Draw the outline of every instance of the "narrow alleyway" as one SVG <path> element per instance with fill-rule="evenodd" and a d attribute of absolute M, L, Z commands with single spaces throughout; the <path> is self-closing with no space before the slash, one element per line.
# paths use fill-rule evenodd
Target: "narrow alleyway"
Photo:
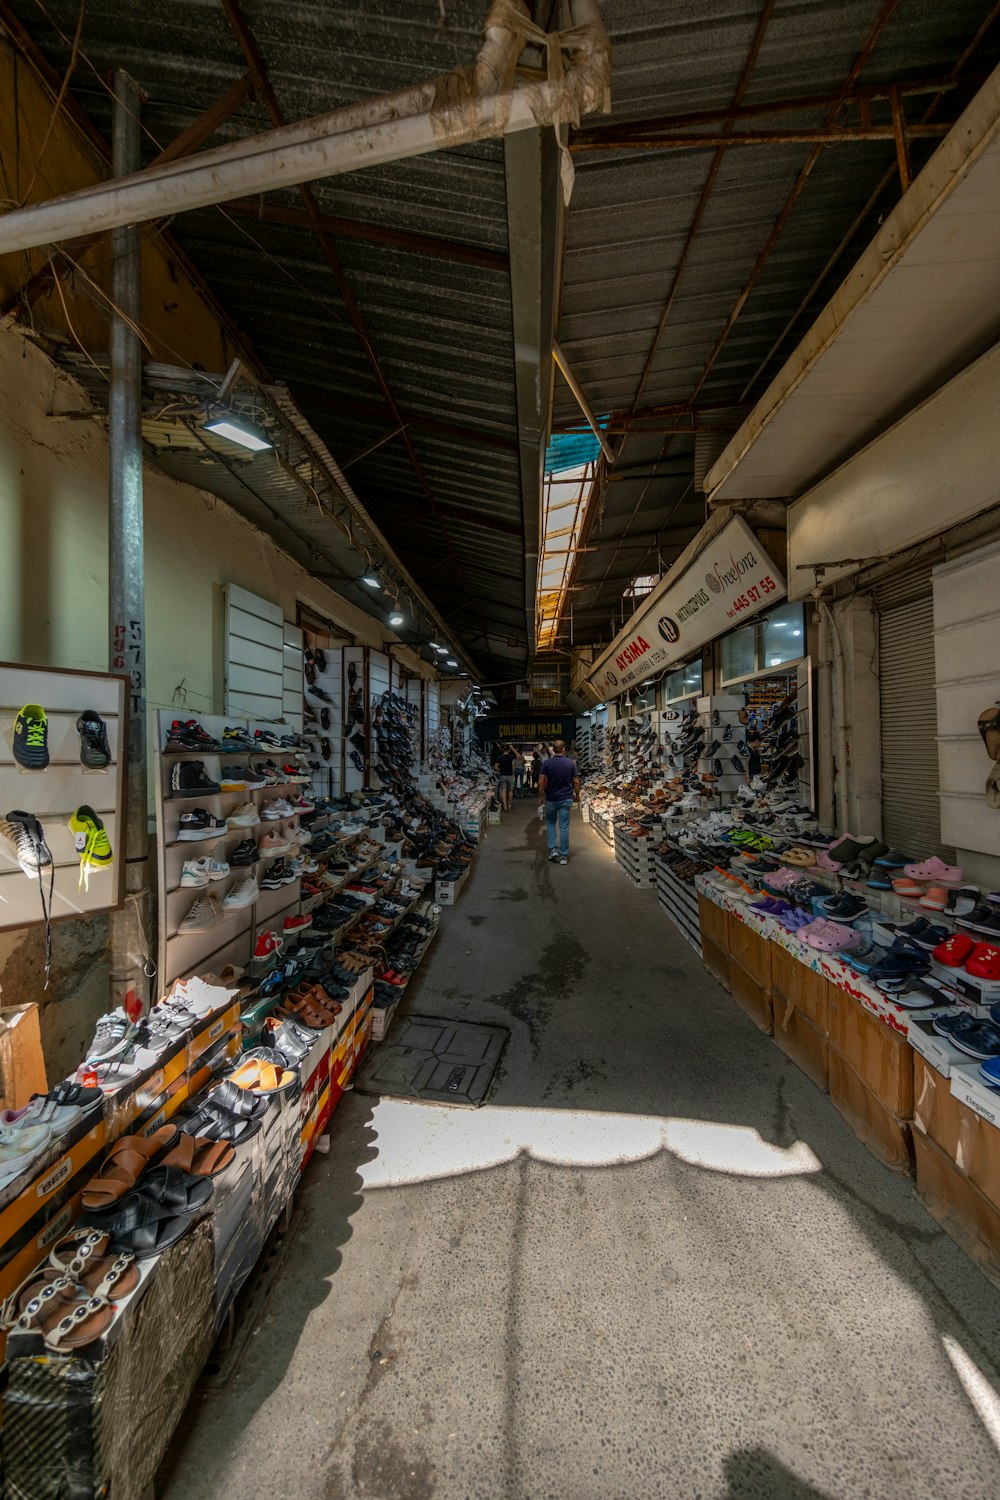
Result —
<path fill-rule="evenodd" d="M 305 1211 L 258 1330 L 227 1389 L 196 1396 L 157 1493 L 161 1500 L 238 1500 L 269 1494 L 295 1500 L 472 1500 L 925 1500 L 977 1500 L 1000 1493 L 1000 1339 L 1000 1296 L 923 1211 L 909 1179 L 896 1178 L 869 1155 L 831 1105 L 714 983 L 659 910 L 654 893 L 633 890 L 601 843 L 575 818 L 569 867 L 549 866 L 532 802 L 521 802 L 488 837 L 460 903 L 448 912 L 409 1001 L 411 1010 L 506 1025 L 511 1037 L 489 1104 L 475 1113 L 348 1095 L 333 1118 L 330 1155 L 314 1159 L 299 1197 Z"/>

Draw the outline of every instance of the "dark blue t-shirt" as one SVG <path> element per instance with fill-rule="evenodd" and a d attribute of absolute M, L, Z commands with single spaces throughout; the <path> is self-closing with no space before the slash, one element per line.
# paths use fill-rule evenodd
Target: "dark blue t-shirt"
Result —
<path fill-rule="evenodd" d="M 547 801 L 559 802 L 571 800 L 573 796 L 573 782 L 578 773 L 575 763 L 567 757 L 556 755 L 544 761 L 540 773 L 546 777 L 545 797 Z"/>

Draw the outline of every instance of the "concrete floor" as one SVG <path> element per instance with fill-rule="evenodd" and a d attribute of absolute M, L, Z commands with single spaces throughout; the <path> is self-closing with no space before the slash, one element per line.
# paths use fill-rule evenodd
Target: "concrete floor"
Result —
<path fill-rule="evenodd" d="M 487 1020 L 509 1027 L 510 1041 L 491 1103 L 476 1113 L 348 1095 L 333 1118 L 331 1153 L 312 1162 L 299 1196 L 306 1212 L 262 1321 L 228 1390 L 195 1398 L 158 1491 L 159 1500 L 239 1500 L 267 1494 L 295 1500 L 501 1500 L 937 1500 L 978 1500 L 1000 1494 L 1000 1296 L 922 1210 L 911 1180 L 896 1178 L 868 1155 L 832 1106 L 711 980 L 648 893 L 633 890 L 601 842 L 574 817 L 570 866 L 549 867 L 531 803 L 521 803 L 489 835 L 458 906 L 448 911 L 409 1001 L 415 1012 Z"/>

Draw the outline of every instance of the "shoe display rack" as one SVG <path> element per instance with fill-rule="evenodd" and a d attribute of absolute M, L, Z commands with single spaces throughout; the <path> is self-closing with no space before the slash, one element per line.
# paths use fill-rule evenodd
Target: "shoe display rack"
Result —
<path fill-rule="evenodd" d="M 252 962 L 257 932 L 300 912 L 300 879 L 291 875 L 278 889 L 265 890 L 260 883 L 279 862 L 288 860 L 300 823 L 294 809 L 281 819 L 259 819 L 264 803 L 281 798 L 290 803 L 301 795 L 301 782 L 289 781 L 253 789 L 223 790 L 178 790 L 182 765 L 200 765 L 210 782 L 221 783 L 228 767 L 251 768 L 254 761 L 270 758 L 283 765 L 291 757 L 303 753 L 289 746 L 246 750 L 199 750 L 195 744 L 183 751 L 169 752 L 165 749 L 175 714 L 159 709 L 155 716 L 156 736 L 155 775 L 159 907 L 159 981 L 164 988 L 179 977 L 219 970 L 226 965 L 244 966 Z M 275 853 L 262 852 L 251 865 L 231 864 L 226 875 L 211 878 L 206 888 L 183 885 L 184 863 L 204 857 L 225 865 L 239 844 L 256 843 L 269 833 L 278 835 Z M 202 730 L 219 744 L 227 727 L 243 730 L 252 743 L 257 731 L 280 738 L 285 726 L 207 715 L 199 721 Z M 205 897 L 212 898 L 219 916 L 201 931 L 186 931 L 181 927 L 195 902 Z M 224 904 L 227 894 L 248 875 L 256 878 L 258 895 L 244 905 L 228 909 Z M 197 810 L 205 810 L 214 824 L 210 829 L 182 828 L 182 816 Z M 228 823 L 240 807 L 248 805 L 256 809 L 258 823 Z"/>
<path fill-rule="evenodd" d="M 342 697 L 343 709 L 341 726 L 343 733 L 343 787 L 346 794 L 358 791 L 368 783 L 371 751 L 370 723 L 368 709 L 370 697 L 368 675 L 368 651 L 362 647 L 348 647 L 342 651 Z"/>
<path fill-rule="evenodd" d="M 123 904 L 124 863 L 120 846 L 125 789 L 125 751 L 128 733 L 128 679 L 122 676 L 7 665 L 0 666 L 0 902 L 0 931 L 110 910 Z"/>
<path fill-rule="evenodd" d="M 652 886 L 652 869 L 649 853 L 649 838 L 630 831 L 622 824 L 615 831 L 615 850 L 616 862 L 633 884 L 639 888 L 646 889 Z"/>
<path fill-rule="evenodd" d="M 344 719 L 342 648 L 325 648 L 317 663 L 315 650 L 311 652 L 313 659 L 309 664 L 312 680 L 308 672 L 304 677 L 304 723 L 303 734 L 309 743 L 309 763 L 313 773 L 313 784 L 316 790 L 331 798 L 340 797 L 343 781 Z"/>
<path fill-rule="evenodd" d="M 701 958 L 702 944 L 697 895 L 694 885 L 675 876 L 663 860 L 653 858 L 654 881 L 659 903 L 666 915 L 681 934 L 691 945 Z"/>

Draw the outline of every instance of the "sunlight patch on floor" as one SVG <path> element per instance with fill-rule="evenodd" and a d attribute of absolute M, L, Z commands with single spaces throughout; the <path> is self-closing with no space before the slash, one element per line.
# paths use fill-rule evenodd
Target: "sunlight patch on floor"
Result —
<path fill-rule="evenodd" d="M 377 1156 L 359 1168 L 365 1188 L 396 1186 L 458 1175 L 502 1164 L 524 1153 L 542 1161 L 569 1167 L 606 1167 L 644 1160 L 664 1150 L 684 1161 L 712 1171 L 754 1178 L 774 1178 L 812 1174 L 823 1170 L 820 1161 L 806 1144 L 798 1141 L 786 1148 L 770 1144 L 752 1127 L 698 1120 L 581 1110 L 493 1107 L 473 1111 L 386 1098 L 374 1105 L 371 1124 L 376 1133 Z"/>
<path fill-rule="evenodd" d="M 942 1343 L 970 1402 L 977 1413 L 995 1447 L 1000 1451 L 1000 1397 L 975 1363 L 958 1342 L 948 1334 L 942 1334 Z"/>

